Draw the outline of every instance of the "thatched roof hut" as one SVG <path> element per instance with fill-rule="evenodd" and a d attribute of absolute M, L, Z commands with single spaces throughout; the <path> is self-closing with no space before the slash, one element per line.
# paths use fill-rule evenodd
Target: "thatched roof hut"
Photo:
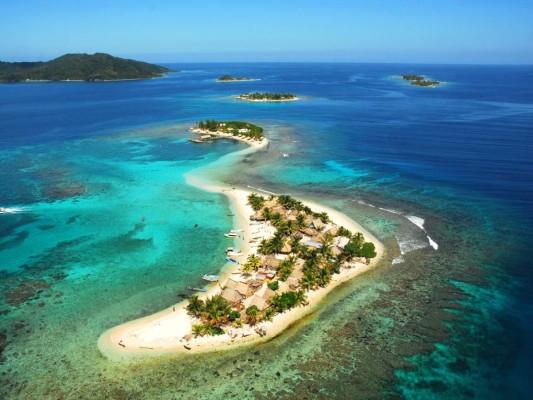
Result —
<path fill-rule="evenodd" d="M 256 212 L 250 217 L 250 220 L 255 221 L 265 221 L 265 218 L 263 214 L 262 210 L 260 210 Z"/>
<path fill-rule="evenodd" d="M 349 243 L 350 239 L 346 237 L 340 236 L 342 237 L 336 237 L 334 241 L 334 244 L 340 248 L 342 249 Z"/>
<path fill-rule="evenodd" d="M 336 256 L 340 255 L 342 253 L 342 249 L 341 249 L 337 246 L 332 246 L 331 249 L 333 255 Z"/>
<path fill-rule="evenodd" d="M 267 256 L 263 262 L 262 265 L 263 267 L 271 269 L 277 269 L 281 261 L 277 259 L 273 256 Z"/>
<path fill-rule="evenodd" d="M 339 229 L 339 227 L 335 225 L 336 226 L 334 226 L 327 230 L 327 232 L 334 236 L 337 236 Z"/>
<path fill-rule="evenodd" d="M 275 296 L 276 294 L 276 292 L 267 287 L 266 286 L 264 290 L 261 294 L 261 298 L 262 297 L 267 300 L 268 300 Z"/>
<path fill-rule="evenodd" d="M 253 296 L 251 301 L 248 305 L 248 307 L 250 307 L 254 305 L 261 311 L 263 311 L 269 307 L 269 304 L 266 298 L 256 295 L 254 296 Z"/>
<path fill-rule="evenodd" d="M 300 269 L 294 268 L 290 276 L 291 277 L 295 278 L 296 280 L 300 280 L 304 275 L 303 271 Z"/>
<path fill-rule="evenodd" d="M 322 220 L 321 220 L 317 218 L 312 221 L 311 226 L 312 227 L 318 230 L 321 230 L 324 226 L 324 222 L 323 224 Z"/>
<path fill-rule="evenodd" d="M 285 244 L 281 250 L 280 252 L 283 254 L 290 254 L 292 251 L 292 249 L 289 243 L 285 243 Z"/>
<path fill-rule="evenodd" d="M 312 224 L 312 223 L 314 219 L 315 218 L 311 215 L 307 215 L 306 213 L 305 221 L 308 227 L 309 226 Z"/>
<path fill-rule="evenodd" d="M 299 231 L 308 236 L 313 236 L 317 234 L 318 233 L 315 229 L 311 228 L 304 228 L 306 229 L 302 229 Z"/>
<path fill-rule="evenodd" d="M 292 289 L 296 289 L 297 288 L 300 286 L 299 280 L 291 276 L 292 277 L 287 278 L 286 282 Z"/>
<path fill-rule="evenodd" d="M 244 296 L 241 295 L 237 290 L 229 288 L 227 288 L 222 291 L 221 295 L 229 304 L 233 306 L 241 302 Z"/>
<path fill-rule="evenodd" d="M 237 292 L 243 296 L 247 296 L 248 292 L 249 292 L 249 288 L 247 284 L 243 282 L 233 280 L 233 279 L 229 278 L 225 283 L 224 286 L 228 288 L 236 290 Z"/>

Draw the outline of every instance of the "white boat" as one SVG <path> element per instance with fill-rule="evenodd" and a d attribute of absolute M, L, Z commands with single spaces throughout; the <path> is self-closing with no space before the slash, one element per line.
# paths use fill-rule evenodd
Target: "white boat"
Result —
<path fill-rule="evenodd" d="M 233 233 L 244 232 L 244 229 L 232 229 L 231 228 L 230 233 Z"/>
<path fill-rule="evenodd" d="M 215 282 L 219 280 L 221 278 L 217 275 L 211 275 L 205 274 L 201 276 L 202 279 L 211 282 Z"/>
<path fill-rule="evenodd" d="M 238 251 L 231 251 L 227 252 L 227 255 L 232 256 L 238 256 L 242 255 L 242 252 L 237 250 Z"/>
<path fill-rule="evenodd" d="M 228 238 L 233 238 L 237 237 L 237 234 L 233 232 L 231 232 L 223 235 Z"/>

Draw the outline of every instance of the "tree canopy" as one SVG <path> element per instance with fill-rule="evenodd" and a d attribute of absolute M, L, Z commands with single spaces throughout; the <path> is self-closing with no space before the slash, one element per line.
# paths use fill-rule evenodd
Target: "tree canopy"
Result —
<path fill-rule="evenodd" d="M 40 80 L 52 81 L 71 80 L 93 81 L 135 79 L 144 79 L 158 77 L 165 73 L 172 72 L 169 69 L 156 65 L 143 62 L 115 57 L 102 53 L 96 53 L 92 55 L 86 54 L 67 54 L 47 62 L 0 62 L 0 82 L 12 82 Z"/>

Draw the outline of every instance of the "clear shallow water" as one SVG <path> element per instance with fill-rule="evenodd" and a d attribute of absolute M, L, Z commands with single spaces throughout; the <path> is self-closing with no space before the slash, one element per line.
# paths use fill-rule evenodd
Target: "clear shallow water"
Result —
<path fill-rule="evenodd" d="M 532 189 L 532 173 L 533 69 L 529 67 L 489 67 L 321 64 L 197 64 L 176 66 L 184 71 L 158 80 L 93 84 L 73 83 L 0 85 L 0 161 L 0 206 L 24 210 L 1 215 L 0 242 L 3 341 L 2 394 L 9 398 L 118 398 L 138 395 L 148 386 L 148 396 L 167 398 L 236 396 L 244 386 L 250 398 L 303 395 L 334 397 L 402 395 L 411 398 L 526 398 L 531 388 L 531 273 L 529 269 Z M 317 313 L 285 335 L 257 349 L 189 359 L 166 359 L 119 365 L 103 360 L 94 346 L 99 334 L 109 327 L 171 305 L 187 285 L 199 283 L 198 275 L 222 268 L 220 253 L 228 244 L 221 234 L 232 225 L 225 198 L 184 185 L 183 174 L 244 147 L 227 141 L 200 147 L 187 143 L 187 126 L 202 118 L 252 120 L 267 127 L 271 143 L 269 149 L 212 172 L 222 181 L 307 197 L 344 210 L 377 235 L 390 249 L 382 267 L 335 293 Z M 305 97 L 305 101 L 282 104 L 253 104 L 234 101 L 232 95 L 253 91 L 291 91 Z M 426 74 L 447 84 L 434 90 L 409 87 L 390 75 L 410 72 Z M 262 78 L 255 82 L 217 83 L 213 80 L 224 73 Z M 33 293 L 27 286 L 44 289 L 37 297 L 22 300 L 13 294 Z M 438 244 L 438 251 L 429 245 L 428 235 Z M 402 254 L 403 262 L 391 265 Z"/>

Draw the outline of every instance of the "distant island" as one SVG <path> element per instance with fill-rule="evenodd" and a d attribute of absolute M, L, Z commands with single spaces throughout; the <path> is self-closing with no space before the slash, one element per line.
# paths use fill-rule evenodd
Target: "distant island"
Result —
<path fill-rule="evenodd" d="M 440 85 L 440 82 L 436 81 L 428 80 L 423 76 L 421 75 L 403 74 L 401 76 L 403 80 L 409 81 L 411 85 L 425 87 L 432 87 Z"/>
<path fill-rule="evenodd" d="M 293 94 L 287 93 L 261 93 L 258 92 L 254 93 L 248 93 L 240 95 L 238 99 L 247 101 L 258 102 L 271 102 L 294 101 L 300 99 Z"/>
<path fill-rule="evenodd" d="M 156 65 L 143 62 L 115 57 L 104 53 L 96 53 L 92 55 L 86 54 L 67 54 L 47 62 L 0 62 L 0 82 L 43 81 L 88 81 L 86 82 L 155 78 L 172 71 L 166 68 Z"/>
<path fill-rule="evenodd" d="M 189 140 L 194 143 L 202 143 L 213 139 L 222 138 L 229 138 L 246 141 L 250 144 L 257 142 L 261 143 L 264 139 L 263 128 L 247 122 L 239 121 L 220 121 L 207 119 L 207 120 L 198 122 L 191 130 L 191 131 L 201 135 L 199 138 L 193 138 Z"/>
<path fill-rule="evenodd" d="M 217 79 L 217 81 L 222 82 L 244 81 L 247 81 L 258 80 L 256 79 L 244 77 L 234 77 L 230 75 L 223 75 Z"/>

